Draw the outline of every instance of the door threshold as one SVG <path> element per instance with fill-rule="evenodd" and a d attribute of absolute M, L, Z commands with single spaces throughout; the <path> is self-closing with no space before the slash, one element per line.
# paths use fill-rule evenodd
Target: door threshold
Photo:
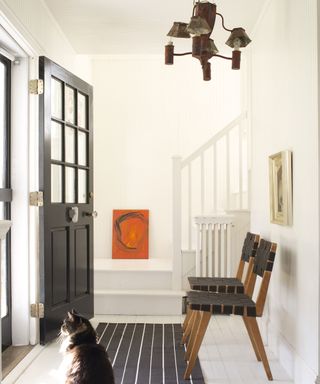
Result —
<path fill-rule="evenodd" d="M 34 360 L 42 351 L 45 348 L 39 344 L 31 347 L 31 345 L 19 347 L 12 347 L 7 348 L 2 354 L 2 384 L 10 384 L 14 383 L 18 379 Z M 8 356 L 4 356 L 7 351 L 8 351 Z M 8 358 L 8 363 L 4 362 Z M 10 351 L 11 348 L 14 349 Z"/>

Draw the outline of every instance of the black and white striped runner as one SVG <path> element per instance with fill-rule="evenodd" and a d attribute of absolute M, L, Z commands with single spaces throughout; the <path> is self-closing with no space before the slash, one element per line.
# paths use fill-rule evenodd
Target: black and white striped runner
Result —
<path fill-rule="evenodd" d="M 184 380 L 183 375 L 186 368 L 186 363 L 184 360 L 184 348 L 180 343 L 182 336 L 181 324 L 166 324 L 100 323 L 97 328 L 97 332 L 100 338 L 98 342 L 106 348 L 114 370 L 116 384 L 197 384 L 204 384 L 204 380 L 198 359 L 192 373 L 191 380 Z"/>

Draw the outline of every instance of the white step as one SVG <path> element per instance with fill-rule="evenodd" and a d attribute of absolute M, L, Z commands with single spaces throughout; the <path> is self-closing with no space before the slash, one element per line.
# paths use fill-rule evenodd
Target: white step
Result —
<path fill-rule="evenodd" d="M 124 260 L 106 259 L 96 259 L 94 263 L 94 285 L 96 290 L 167 290 L 171 289 L 172 283 L 172 263 L 171 259 Z"/>
<path fill-rule="evenodd" d="M 95 290 L 94 294 L 95 300 L 95 315 L 119 314 L 120 315 L 181 315 L 182 311 L 182 298 L 185 294 L 185 291 L 162 290 Z"/>

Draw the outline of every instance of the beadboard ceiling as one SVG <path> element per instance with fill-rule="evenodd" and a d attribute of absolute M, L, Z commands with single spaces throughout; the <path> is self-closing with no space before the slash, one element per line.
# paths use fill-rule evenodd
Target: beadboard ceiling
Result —
<path fill-rule="evenodd" d="M 174 21 L 189 21 L 191 15 L 193 3 L 191 0 L 162 0 L 157 2 L 150 0 L 123 1 L 115 0 L 44 0 L 63 32 L 78 54 L 158 54 L 163 52 L 163 46 L 167 40 L 166 35 Z M 227 28 L 243 26 L 249 33 L 254 26 L 265 0 L 216 0 L 218 12 L 224 15 Z M 228 32 L 222 30 L 220 20 L 217 19 L 214 35 L 214 39 L 220 50 L 228 36 Z M 178 51 L 190 48 L 190 41 L 186 39 L 180 39 L 175 44 Z"/>

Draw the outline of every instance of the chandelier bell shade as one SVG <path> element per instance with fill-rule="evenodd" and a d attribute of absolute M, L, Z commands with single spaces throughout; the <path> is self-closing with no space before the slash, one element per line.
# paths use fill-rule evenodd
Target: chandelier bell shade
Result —
<path fill-rule="evenodd" d="M 225 27 L 223 15 L 217 12 L 217 8 L 216 4 L 206 1 L 197 0 L 194 4 L 191 19 L 189 24 L 181 22 L 175 22 L 167 35 L 170 37 L 170 40 L 165 47 L 165 65 L 174 65 L 174 56 L 183 56 L 190 55 L 200 61 L 203 72 L 203 79 L 207 81 L 211 80 L 211 65 L 209 61 L 212 57 L 218 57 L 232 62 L 231 68 L 239 71 L 241 63 L 241 52 L 240 48 L 245 48 L 251 41 L 245 30 L 241 27 L 230 29 Z M 217 47 L 212 36 L 215 25 L 216 17 L 218 15 L 221 19 L 222 28 L 231 33 L 225 44 L 234 49 L 231 57 L 220 55 Z M 192 38 L 191 52 L 175 53 L 174 46 L 171 38 L 191 38 Z"/>

